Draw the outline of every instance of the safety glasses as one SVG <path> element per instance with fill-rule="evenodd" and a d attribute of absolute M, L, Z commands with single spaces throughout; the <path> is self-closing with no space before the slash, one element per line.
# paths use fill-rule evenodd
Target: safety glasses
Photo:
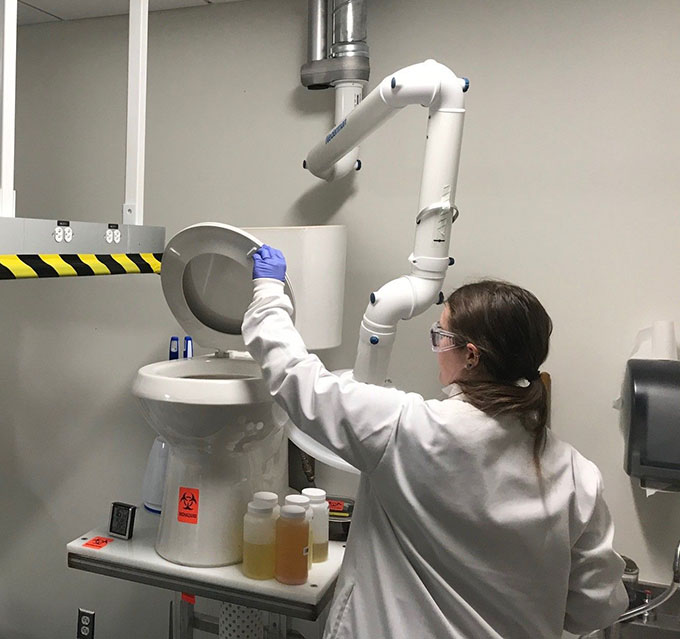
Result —
<path fill-rule="evenodd" d="M 443 329 L 437 320 L 431 327 L 430 330 L 431 345 L 434 352 L 443 352 L 455 349 L 462 347 L 457 341 L 457 336 L 454 334 Z"/>

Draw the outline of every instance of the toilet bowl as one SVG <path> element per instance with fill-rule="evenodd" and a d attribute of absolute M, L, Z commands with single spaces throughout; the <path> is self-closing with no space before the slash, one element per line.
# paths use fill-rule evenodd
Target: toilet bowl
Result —
<path fill-rule="evenodd" d="M 156 550 L 162 557 L 176 563 L 195 566 L 217 566 L 240 562 L 242 554 L 242 518 L 251 495 L 258 490 L 270 490 L 281 495 L 287 488 L 287 451 L 285 431 L 272 417 L 272 401 L 265 387 L 258 367 L 254 362 L 230 358 L 209 356 L 151 364 L 139 370 L 133 391 L 139 399 L 145 417 L 154 430 L 168 442 L 170 449 L 167 466 L 162 510 Z"/>
<path fill-rule="evenodd" d="M 247 353 L 230 349 L 235 335 L 239 335 L 243 316 L 252 298 L 252 254 L 262 243 L 252 235 L 236 227 L 220 224 L 201 224 L 186 228 L 171 239 L 163 254 L 161 281 L 165 299 L 180 325 L 199 345 L 217 351 L 212 355 L 153 363 L 139 369 L 133 385 L 133 394 L 138 398 L 143 413 L 151 427 L 168 442 L 169 449 L 160 525 L 155 547 L 158 554 L 170 561 L 185 565 L 206 567 L 232 564 L 242 560 L 242 520 L 253 492 L 266 489 L 284 495 L 288 488 L 286 417 L 273 403 L 258 366 Z M 345 240 L 344 227 L 335 227 L 336 231 L 322 233 L 338 250 L 330 251 L 344 261 Z M 296 307 L 291 281 L 287 276 L 285 289 Z M 328 247 L 317 241 L 316 249 L 328 253 Z M 318 304 L 322 290 L 313 300 Z"/>

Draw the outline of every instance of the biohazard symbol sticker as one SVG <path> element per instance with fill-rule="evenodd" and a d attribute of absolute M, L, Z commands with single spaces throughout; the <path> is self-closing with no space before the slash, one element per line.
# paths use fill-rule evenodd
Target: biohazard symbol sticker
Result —
<path fill-rule="evenodd" d="M 110 543 L 114 541 L 112 538 L 108 538 L 99 536 L 96 536 L 86 542 L 83 546 L 89 548 L 100 549 L 106 547 Z"/>
<path fill-rule="evenodd" d="M 193 488 L 181 487 L 179 488 L 178 511 L 178 521 L 183 523 L 198 524 L 199 497 L 199 490 Z"/>

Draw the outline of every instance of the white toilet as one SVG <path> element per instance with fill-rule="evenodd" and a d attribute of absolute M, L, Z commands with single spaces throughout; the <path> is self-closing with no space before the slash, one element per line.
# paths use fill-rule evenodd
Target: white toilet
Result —
<path fill-rule="evenodd" d="M 283 250 L 288 262 L 286 289 L 294 304 L 296 326 L 311 349 L 331 348 L 340 344 L 346 246 L 346 228 L 339 226 L 252 229 L 259 236 L 222 224 L 201 224 L 186 228 L 171 239 L 164 252 L 161 273 L 162 288 L 169 307 L 184 330 L 198 345 L 217 350 L 213 355 L 155 363 L 140 368 L 132 388 L 150 425 L 170 446 L 162 511 L 156 549 L 162 557 L 179 564 L 208 567 L 238 563 L 242 557 L 242 520 L 251 494 L 258 490 L 270 490 L 282 495 L 288 491 L 286 414 L 274 404 L 261 377 L 259 366 L 244 352 L 232 350 L 245 311 L 252 298 L 252 252 L 264 241 Z"/>

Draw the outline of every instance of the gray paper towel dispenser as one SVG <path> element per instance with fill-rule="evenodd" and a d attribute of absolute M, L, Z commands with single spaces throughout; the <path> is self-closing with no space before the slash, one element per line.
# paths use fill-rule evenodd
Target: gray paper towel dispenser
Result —
<path fill-rule="evenodd" d="M 626 472 L 631 476 L 639 479 L 641 487 L 667 490 L 680 491 L 680 361 L 631 359 L 627 364 L 622 399 L 622 416 L 626 440 L 624 466 Z"/>

